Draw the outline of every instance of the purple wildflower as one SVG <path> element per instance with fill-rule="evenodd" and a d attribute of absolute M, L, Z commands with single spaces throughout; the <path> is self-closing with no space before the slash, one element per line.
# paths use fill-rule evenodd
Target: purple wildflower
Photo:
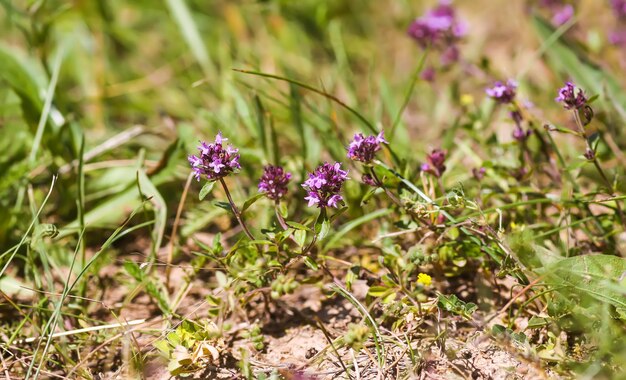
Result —
<path fill-rule="evenodd" d="M 224 142 L 228 140 L 222 136 L 220 131 L 215 138 L 215 142 L 207 144 L 203 140 L 198 147 L 200 153 L 198 156 L 192 155 L 188 155 L 188 160 L 191 165 L 197 180 L 200 180 L 200 176 L 205 176 L 208 180 L 213 181 L 224 177 L 240 168 L 238 149 L 233 148 L 230 144 L 224 146 Z"/>
<path fill-rule="evenodd" d="M 421 165 L 421 170 L 432 174 L 437 177 L 441 177 L 446 168 L 445 164 L 446 152 L 440 149 L 433 149 L 430 154 L 427 155 L 427 162 Z"/>
<path fill-rule="evenodd" d="M 341 170 L 341 163 L 324 163 L 316 168 L 314 172 L 308 174 L 309 178 L 302 185 L 307 192 L 307 197 L 304 199 L 308 201 L 308 207 L 316 205 L 318 208 L 331 207 L 338 207 L 338 205 L 343 199 L 340 193 L 343 184 L 347 179 L 347 171 Z"/>
<path fill-rule="evenodd" d="M 592 161 L 596 158 L 595 151 L 594 151 L 590 149 L 586 149 L 584 156 L 587 160 Z"/>
<path fill-rule="evenodd" d="M 511 174 L 515 179 L 519 181 L 523 180 L 527 176 L 529 172 L 527 168 L 523 167 L 519 167 L 521 168 L 516 169 L 511 172 Z"/>
<path fill-rule="evenodd" d="M 475 179 L 479 181 L 483 179 L 486 173 L 486 169 L 485 167 L 482 167 L 478 168 L 473 168 L 472 170 L 472 174 Z"/>
<path fill-rule="evenodd" d="M 626 46 L 626 29 L 618 29 L 609 33 L 608 37 L 608 41 L 613 45 L 618 46 Z"/>
<path fill-rule="evenodd" d="M 510 113 L 511 118 L 513 119 L 517 126 L 521 126 L 522 120 L 523 122 L 523 117 L 521 113 L 519 111 L 515 110 Z"/>
<path fill-rule="evenodd" d="M 532 132 L 531 130 L 527 130 L 525 131 L 522 127 L 518 125 L 514 130 L 512 134 L 512 137 L 519 142 L 523 142 L 530 136 Z"/>
<path fill-rule="evenodd" d="M 442 65 L 447 66 L 452 64 L 458 61 L 460 56 L 460 52 L 458 47 L 456 45 L 452 45 L 448 47 L 441 53 L 440 60 L 442 64 Z"/>
<path fill-rule="evenodd" d="M 522 114 L 519 110 L 515 110 L 510 113 L 511 117 L 515 123 L 515 128 L 512 134 L 512 137 L 519 142 L 523 142 L 531 135 L 532 131 L 530 130 L 525 131 L 522 126 L 523 118 Z"/>
<path fill-rule="evenodd" d="M 616 17 L 621 18 L 626 18 L 626 0 L 611 0 L 610 2 Z"/>
<path fill-rule="evenodd" d="M 542 0 L 539 2 L 539 6 L 545 8 L 552 14 L 551 21 L 554 26 L 560 26 L 566 23 L 573 17 L 575 12 L 574 7 L 570 4 L 563 0 Z"/>
<path fill-rule="evenodd" d="M 559 90 L 558 97 L 555 98 L 556 101 L 562 103 L 565 109 L 580 109 L 584 108 L 587 104 L 588 100 L 584 94 L 583 90 L 575 87 L 575 85 L 571 82 L 566 82 L 564 87 Z"/>
<path fill-rule="evenodd" d="M 514 99 L 516 95 L 516 91 L 518 85 L 516 81 L 510 79 L 505 83 L 499 81 L 495 82 L 494 86 L 485 90 L 486 94 L 498 102 L 504 104 L 511 103 Z"/>
<path fill-rule="evenodd" d="M 361 181 L 365 184 L 369 186 L 376 187 L 378 186 L 377 182 L 374 179 L 370 174 L 366 174 L 362 175 Z"/>
<path fill-rule="evenodd" d="M 372 135 L 365 137 L 362 133 L 355 134 L 353 139 L 349 145 L 348 150 L 347 157 L 353 160 L 369 163 L 374 159 L 375 153 L 381 150 L 381 144 L 389 144 L 384 138 L 384 132 L 382 131 L 376 136 Z"/>
<path fill-rule="evenodd" d="M 269 165 L 264 168 L 264 172 L 260 179 L 258 186 L 259 191 L 265 194 L 268 198 L 276 201 L 285 196 L 288 190 L 288 184 L 292 176 L 291 173 L 287 172 L 280 166 Z"/>
<path fill-rule="evenodd" d="M 423 80 L 429 82 L 434 82 L 436 76 L 436 72 L 434 68 L 432 67 L 427 67 L 421 72 L 420 77 Z"/>
<path fill-rule="evenodd" d="M 613 10 L 615 16 L 618 20 L 618 25 L 614 30 L 609 33 L 608 38 L 609 43 L 616 46 L 621 47 L 626 46 L 626 0 L 611 0 L 610 3 Z"/>
<path fill-rule="evenodd" d="M 570 4 L 566 4 L 561 7 L 555 9 L 551 20 L 553 25 L 560 26 L 568 22 L 574 15 L 574 7 Z"/>
<path fill-rule="evenodd" d="M 445 51 L 442 61 L 444 65 L 458 60 L 458 50 L 454 44 L 467 34 L 467 29 L 466 24 L 457 19 L 455 9 L 450 5 L 450 1 L 441 1 L 439 5 L 414 21 L 409 27 L 407 33 L 411 37 L 423 48 L 430 47 L 436 47 Z"/>

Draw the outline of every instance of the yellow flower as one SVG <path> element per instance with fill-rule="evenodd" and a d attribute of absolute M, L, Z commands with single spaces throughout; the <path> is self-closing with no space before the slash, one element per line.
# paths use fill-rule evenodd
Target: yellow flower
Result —
<path fill-rule="evenodd" d="M 472 95 L 470 94 L 463 94 L 462 96 L 461 94 L 460 101 L 461 105 L 466 107 L 471 105 L 474 103 L 474 99 Z"/>
<path fill-rule="evenodd" d="M 417 280 L 417 283 L 421 284 L 424 286 L 430 286 L 432 282 L 432 277 L 427 274 L 423 273 L 419 273 Z"/>

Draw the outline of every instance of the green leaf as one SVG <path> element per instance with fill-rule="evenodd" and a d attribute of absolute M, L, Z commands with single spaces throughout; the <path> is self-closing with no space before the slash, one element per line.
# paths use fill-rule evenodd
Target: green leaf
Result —
<path fill-rule="evenodd" d="M 221 201 L 215 201 L 214 204 L 218 207 L 230 212 L 233 211 L 229 202 Z"/>
<path fill-rule="evenodd" d="M 318 234 L 317 237 L 318 241 L 320 241 L 324 239 L 328 234 L 331 228 L 331 225 L 329 220 L 328 219 L 324 219 L 323 221 L 316 226 L 316 230 L 318 230 Z"/>
<path fill-rule="evenodd" d="M 494 324 L 492 327 L 492 331 L 491 331 L 494 336 L 499 336 L 505 334 L 507 330 L 505 326 L 498 324 Z"/>
<path fill-rule="evenodd" d="M 296 222 L 290 221 L 286 221 L 286 224 L 296 230 L 310 231 L 310 228 L 302 224 Z"/>
<path fill-rule="evenodd" d="M 263 198 L 265 194 L 261 193 L 258 193 L 253 196 L 245 201 L 241 210 L 242 215 L 250 206 L 251 206 L 257 201 L 262 198 Z"/>
<path fill-rule="evenodd" d="M 167 340 L 161 339 L 163 340 L 159 340 L 152 345 L 159 350 L 164 356 L 169 357 L 169 355 L 172 350 L 172 349 Z"/>
<path fill-rule="evenodd" d="M 220 271 L 216 271 L 215 274 L 216 279 L 219 287 L 225 288 L 227 286 L 228 282 L 228 278 L 224 272 Z"/>
<path fill-rule="evenodd" d="M 548 325 L 550 322 L 547 318 L 543 318 L 534 316 L 529 319 L 527 327 L 530 328 L 536 328 Z"/>
<path fill-rule="evenodd" d="M 295 238 L 297 244 L 301 247 L 303 247 L 305 243 L 307 234 L 307 232 L 308 231 L 299 229 L 294 232 L 294 240 Z"/>
<path fill-rule="evenodd" d="M 626 259 L 610 255 L 587 255 L 571 257 L 561 260 L 543 270 L 537 270 L 538 273 L 544 273 L 553 286 L 566 288 L 559 293 L 565 293 L 569 290 L 577 294 L 584 295 L 601 302 L 606 302 L 616 307 L 626 308 L 626 288 L 621 281 L 626 273 Z"/>
<path fill-rule="evenodd" d="M 204 200 L 207 195 L 210 194 L 214 187 L 216 182 L 214 181 L 209 181 L 211 182 L 207 182 L 202 188 L 199 193 L 199 199 L 200 201 Z"/>
<path fill-rule="evenodd" d="M 141 269 L 138 264 L 132 261 L 125 261 L 123 265 L 124 268 L 127 273 L 137 281 L 139 282 L 143 281 L 144 277 L 145 277 L 144 273 Z"/>
<path fill-rule="evenodd" d="M 373 286 L 368 289 L 368 295 L 374 297 L 378 298 L 379 297 L 383 297 L 388 294 L 391 290 L 389 287 L 383 286 Z"/>
<path fill-rule="evenodd" d="M 319 268 L 318 264 L 314 261 L 310 257 L 306 256 L 303 261 L 309 268 L 315 271 L 317 271 Z"/>
<path fill-rule="evenodd" d="M 438 306 L 449 312 L 454 314 L 459 315 L 467 319 L 471 319 L 471 316 L 476 309 L 477 309 L 477 305 L 473 303 L 466 303 L 454 295 L 446 296 L 442 294 L 438 294 Z"/>
<path fill-rule="evenodd" d="M 140 195 L 150 200 L 154 208 L 154 226 L 152 240 L 153 242 L 151 255 L 155 256 L 157 252 L 160 248 L 164 237 L 166 224 L 167 224 L 167 205 L 162 195 L 158 190 L 155 184 L 147 175 L 145 171 L 142 169 L 137 172 L 137 178 Z"/>
<path fill-rule="evenodd" d="M 368 189 L 368 190 L 363 196 L 360 202 L 360 205 L 363 206 L 368 203 L 370 199 L 376 195 L 376 194 L 384 192 L 385 191 L 381 188 L 377 187 L 372 187 Z"/>
<path fill-rule="evenodd" d="M 288 210 L 287 205 L 283 202 L 282 202 L 279 204 L 278 211 L 283 218 L 287 218 L 288 216 Z"/>

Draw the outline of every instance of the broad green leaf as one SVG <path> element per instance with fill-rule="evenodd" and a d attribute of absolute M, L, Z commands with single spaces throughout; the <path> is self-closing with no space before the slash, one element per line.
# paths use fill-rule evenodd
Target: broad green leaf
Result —
<path fill-rule="evenodd" d="M 317 237 L 318 241 L 320 241 L 324 239 L 328 234 L 331 228 L 330 220 L 326 219 L 325 219 L 319 223 L 319 226 L 316 226 L 316 230 L 318 230 Z"/>
<path fill-rule="evenodd" d="M 563 259 L 543 270 L 537 270 L 537 272 L 545 274 L 547 281 L 551 282 L 553 286 L 559 286 L 582 295 L 587 295 L 601 302 L 607 302 L 619 308 L 626 308 L 626 289 L 621 282 L 626 275 L 626 259 L 610 255 L 585 255 Z"/>
<path fill-rule="evenodd" d="M 205 183 L 199 193 L 199 200 L 201 201 L 205 199 L 208 194 L 210 194 L 214 187 L 216 182 L 215 181 L 211 181 L 206 183 Z"/>
<path fill-rule="evenodd" d="M 291 227 L 297 230 L 310 231 L 310 228 L 309 228 L 302 224 L 296 222 L 290 221 L 286 221 L 286 224 Z"/>
<path fill-rule="evenodd" d="M 242 214 L 251 206 L 257 201 L 263 197 L 264 197 L 265 194 L 261 193 L 258 193 L 253 196 L 245 201 L 242 207 L 241 212 Z"/>
<path fill-rule="evenodd" d="M 368 295 L 372 296 L 373 297 L 383 297 L 393 290 L 388 287 L 384 286 L 373 286 L 368 289 Z"/>

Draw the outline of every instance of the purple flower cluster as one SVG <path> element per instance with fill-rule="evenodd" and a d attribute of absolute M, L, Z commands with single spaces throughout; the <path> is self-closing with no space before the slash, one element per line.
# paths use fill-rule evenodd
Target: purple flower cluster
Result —
<path fill-rule="evenodd" d="M 608 36 L 608 39 L 611 44 L 622 47 L 626 46 L 626 0 L 611 0 L 610 3 L 618 22 L 616 29 L 610 32 Z"/>
<path fill-rule="evenodd" d="M 472 170 L 472 174 L 475 179 L 479 181 L 483 179 L 486 173 L 486 169 L 485 167 L 482 167 L 478 168 L 473 168 Z"/>
<path fill-rule="evenodd" d="M 559 90 L 558 95 L 555 99 L 558 102 L 562 103 L 565 109 L 575 109 L 579 110 L 585 107 L 587 104 L 588 99 L 586 97 L 582 89 L 578 88 L 571 82 L 566 82 L 564 87 Z"/>
<path fill-rule="evenodd" d="M 372 175 L 368 174 L 363 174 L 361 178 L 362 183 L 363 183 L 366 185 L 374 187 L 378 187 L 379 185 Z"/>
<path fill-rule="evenodd" d="M 456 43 L 467 33 L 467 28 L 465 24 L 456 17 L 455 9 L 450 5 L 450 1 L 441 1 L 439 5 L 414 21 L 409 27 L 407 32 L 422 48 L 433 47 L 443 50 L 441 58 L 442 64 L 446 65 L 458 61 L 459 53 Z"/>
<path fill-rule="evenodd" d="M 258 186 L 259 191 L 265 194 L 268 198 L 276 201 L 279 200 L 287 194 L 288 188 L 288 184 L 292 176 L 291 173 L 287 172 L 280 166 L 269 165 L 264 168 L 264 172 L 260 179 Z"/>
<path fill-rule="evenodd" d="M 539 4 L 542 7 L 547 9 L 552 15 L 551 20 L 552 24 L 556 26 L 560 26 L 564 24 L 570 20 L 574 15 L 575 11 L 573 6 L 562 0 L 541 0 Z"/>
<path fill-rule="evenodd" d="M 336 162 L 335 164 L 325 163 L 317 167 L 314 172 L 308 174 L 309 178 L 304 182 L 303 187 L 307 192 L 307 197 L 304 199 L 308 201 L 308 207 L 316 205 L 318 208 L 333 207 L 337 207 L 343 199 L 340 193 L 343 184 L 347 179 L 347 171 L 341 170 L 341 164 Z"/>
<path fill-rule="evenodd" d="M 198 156 L 192 155 L 188 155 L 188 160 L 191 165 L 197 180 L 203 176 L 212 181 L 222 178 L 235 171 L 240 169 L 238 149 L 233 148 L 230 144 L 223 145 L 229 139 L 223 138 L 221 132 L 216 135 L 214 143 L 207 143 L 202 141 L 198 147 L 200 153 Z"/>
<path fill-rule="evenodd" d="M 512 103 L 515 98 L 518 85 L 516 81 L 510 79 L 505 83 L 499 81 L 495 82 L 494 86 L 485 90 L 487 95 L 495 100 L 499 103 L 505 104 Z"/>
<path fill-rule="evenodd" d="M 626 18 L 626 0 L 610 0 L 611 7 L 612 7 L 616 17 L 621 18 Z"/>
<path fill-rule="evenodd" d="M 527 130 L 525 131 L 522 127 L 518 125 L 514 130 L 512 134 L 512 137 L 516 140 L 520 142 L 524 142 L 531 134 L 531 130 Z"/>
<path fill-rule="evenodd" d="M 426 158 L 427 162 L 421 165 L 421 171 L 430 173 L 436 177 L 441 177 L 446 168 L 445 163 L 446 156 L 446 152 L 440 149 L 434 149 L 428 154 Z"/>
<path fill-rule="evenodd" d="M 389 144 L 384 138 L 384 132 L 382 131 L 376 136 L 372 135 L 365 137 L 362 133 L 355 134 L 353 139 L 349 145 L 348 150 L 347 157 L 353 160 L 369 163 L 374 159 L 376 153 L 382 149 L 381 144 Z"/>
<path fill-rule="evenodd" d="M 531 135 L 532 131 L 530 130 L 524 130 L 522 126 L 523 119 L 522 115 L 519 110 L 511 111 L 511 117 L 515 123 L 516 126 L 512 134 L 512 137 L 519 142 L 523 142 Z"/>

